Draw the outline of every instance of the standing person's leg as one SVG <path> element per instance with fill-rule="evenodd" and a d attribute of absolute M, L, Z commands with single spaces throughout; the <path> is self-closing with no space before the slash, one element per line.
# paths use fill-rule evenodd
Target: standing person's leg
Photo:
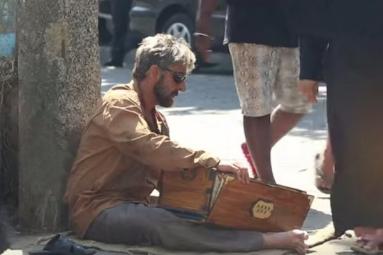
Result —
<path fill-rule="evenodd" d="M 340 235 L 350 228 L 351 218 L 348 213 L 352 208 L 350 201 L 343 195 L 344 193 L 344 181 L 346 177 L 345 173 L 344 162 L 342 158 L 347 157 L 347 149 L 345 145 L 347 146 L 348 135 L 342 131 L 348 128 L 346 127 L 347 123 L 339 117 L 346 114 L 350 117 L 347 111 L 354 109 L 345 104 L 344 96 L 339 97 L 339 93 L 350 93 L 347 89 L 343 92 L 339 85 L 342 84 L 335 80 L 332 76 L 341 70 L 337 69 L 328 73 L 326 78 L 327 88 L 327 113 L 329 134 L 331 142 L 332 142 L 333 154 L 335 161 L 335 169 L 334 182 L 332 187 L 331 198 L 332 217 L 333 219 L 336 235 Z M 344 196 L 342 200 L 338 196 Z M 342 210 L 338 210 L 339 207 Z M 342 181 L 339 183 L 342 178 Z"/>
<path fill-rule="evenodd" d="M 112 36 L 108 30 L 106 26 L 106 20 L 103 18 L 99 18 L 98 21 L 98 26 L 99 40 L 99 44 L 100 46 L 107 45 L 110 41 L 112 38 Z"/>
<path fill-rule="evenodd" d="M 291 113 L 283 110 L 278 106 L 273 110 L 270 120 L 270 115 L 255 118 L 253 117 L 244 116 L 244 127 L 246 139 L 248 146 L 254 148 L 251 151 L 252 157 L 256 166 L 255 169 L 271 169 L 265 172 L 272 171 L 271 162 L 271 150 L 274 145 L 287 133 L 294 127 L 304 114 Z"/>
<path fill-rule="evenodd" d="M 272 146 L 273 146 L 296 125 L 299 121 L 304 115 L 303 113 L 293 113 L 282 110 L 280 106 L 277 106 L 272 113 L 271 117 L 272 139 Z"/>
<path fill-rule="evenodd" d="M 238 95 L 241 103 L 242 111 L 244 115 L 244 129 L 247 143 L 254 161 L 258 173 L 262 180 L 266 181 L 275 182 L 272 171 L 270 152 L 273 145 L 290 130 L 294 127 L 311 106 L 300 93 L 298 89 L 299 55 L 298 49 L 294 48 L 280 48 L 251 44 L 230 44 L 229 47 L 232 58 L 234 73 Z M 272 101 L 273 95 L 273 91 L 280 105 L 275 108 L 270 117 L 273 105 Z"/>
<path fill-rule="evenodd" d="M 272 141 L 270 115 L 272 111 L 272 85 L 274 81 L 276 71 L 275 62 L 275 54 L 273 54 L 273 48 L 268 46 L 244 43 L 230 43 L 229 48 L 233 64 L 234 75 L 237 92 L 241 106 L 243 116 L 244 131 L 247 144 L 254 161 L 258 176 L 264 181 L 273 183 L 275 182 L 271 165 L 270 153 Z"/>
<path fill-rule="evenodd" d="M 243 119 L 244 130 L 246 141 L 258 175 L 263 181 L 271 183 L 275 183 L 275 181 L 272 170 L 271 161 L 271 145 L 272 141 L 271 136 L 271 130 L 270 115 L 259 117 L 244 116 Z"/>
<path fill-rule="evenodd" d="M 272 146 L 276 143 L 297 124 L 306 113 L 311 109 L 311 105 L 298 89 L 299 71 L 299 50 L 296 48 L 290 48 L 280 47 L 276 49 L 278 60 L 278 72 L 276 75 L 276 79 L 273 90 L 275 95 L 276 101 L 279 105 L 274 110 L 271 116 L 272 130 Z"/>
<path fill-rule="evenodd" d="M 120 243 L 132 245 L 161 246 L 165 248 L 177 250 L 204 251 L 217 251 L 221 252 L 236 251 L 250 251 L 273 248 L 293 249 L 303 253 L 306 248 L 304 242 L 307 237 L 305 232 L 297 230 L 279 233 L 273 233 L 263 234 L 258 232 L 250 231 L 229 230 L 205 225 L 191 223 L 177 217 L 171 213 L 161 208 L 150 208 L 141 204 L 125 203 L 118 206 L 106 210 L 97 217 L 90 227 L 85 237 L 89 239 L 110 243 Z"/>
<path fill-rule="evenodd" d="M 328 87 L 328 117 L 329 129 L 335 163 L 335 175 L 331 198 L 331 205 L 334 224 L 337 234 L 341 234 L 346 230 L 359 226 L 383 228 L 383 204 L 380 200 L 383 196 L 382 182 L 383 176 L 383 162 L 381 158 L 383 154 L 383 139 L 381 139 L 383 127 L 382 111 L 383 107 L 383 74 L 381 70 L 383 62 L 383 41 L 355 38 L 351 40 L 339 40 L 332 43 L 329 53 L 329 69 L 326 76 Z"/>
<path fill-rule="evenodd" d="M 113 37 L 111 55 L 111 61 L 105 65 L 122 66 L 123 64 L 125 53 L 125 43 L 128 31 L 129 31 L 130 16 L 129 15 L 132 3 L 132 0 L 111 0 L 111 7 L 113 26 Z"/>

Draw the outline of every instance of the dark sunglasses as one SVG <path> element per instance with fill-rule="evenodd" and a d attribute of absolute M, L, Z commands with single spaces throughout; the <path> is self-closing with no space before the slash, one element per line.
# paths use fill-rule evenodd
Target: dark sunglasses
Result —
<path fill-rule="evenodd" d="M 187 77 L 187 74 L 180 72 L 175 71 L 168 68 L 162 68 L 161 66 L 161 69 L 165 70 L 171 73 L 174 81 L 176 83 L 181 83 L 185 81 Z"/>

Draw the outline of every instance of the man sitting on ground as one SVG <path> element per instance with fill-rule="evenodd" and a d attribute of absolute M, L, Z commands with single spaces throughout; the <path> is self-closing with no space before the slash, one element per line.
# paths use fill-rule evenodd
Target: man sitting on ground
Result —
<path fill-rule="evenodd" d="M 277 233 L 262 233 L 251 231 L 232 230 L 190 223 L 161 208 L 151 207 L 149 203 L 149 196 L 157 186 L 162 171 L 179 171 L 183 169 L 201 167 L 210 168 L 214 167 L 221 172 L 234 174 L 236 178 L 246 183 L 249 179 L 247 169 L 234 163 L 224 162 L 204 151 L 185 148 L 169 139 L 168 127 L 164 117 L 156 109 L 156 105 L 170 108 L 176 95 L 186 89 L 185 79 L 194 67 L 195 57 L 186 43 L 169 35 L 160 34 L 145 38 L 137 50 L 133 72 L 133 80 L 128 84 L 115 86 L 105 94 L 102 104 L 90 120 L 83 134 L 77 156 L 70 174 L 65 199 L 69 205 L 71 226 L 80 237 L 108 243 L 122 243 L 130 245 L 155 245 L 171 249 L 201 251 L 249 251 L 272 248 L 294 249 L 303 255 L 306 249 L 304 241 L 307 237 L 306 233 L 299 230 Z"/>

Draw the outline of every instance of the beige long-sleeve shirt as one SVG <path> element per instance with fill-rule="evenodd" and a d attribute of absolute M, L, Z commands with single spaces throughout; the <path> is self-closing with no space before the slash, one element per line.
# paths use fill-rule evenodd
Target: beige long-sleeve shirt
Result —
<path fill-rule="evenodd" d="M 192 150 L 181 146 L 169 139 L 168 128 L 164 116 L 155 111 L 157 127 L 151 129 L 145 119 L 139 96 L 139 88 L 132 84 L 115 86 L 104 95 L 102 104 L 87 125 L 82 137 L 76 159 L 70 173 L 65 196 L 65 201 L 69 204 L 71 226 L 80 237 L 84 236 L 91 223 L 102 211 L 127 201 L 145 203 L 149 201 L 150 194 L 157 186 L 162 171 L 174 171 L 201 166 L 208 168 L 216 166 L 220 161 L 206 152 Z"/>

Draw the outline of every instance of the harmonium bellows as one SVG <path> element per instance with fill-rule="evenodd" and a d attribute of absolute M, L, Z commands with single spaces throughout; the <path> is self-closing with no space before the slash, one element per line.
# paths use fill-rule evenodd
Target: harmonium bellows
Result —
<path fill-rule="evenodd" d="M 195 169 L 186 169 L 180 172 L 164 172 L 161 179 L 160 190 L 159 207 L 165 208 L 179 216 L 195 222 L 208 223 L 230 228 L 268 232 L 272 232 L 285 231 L 301 227 L 304 221 L 312 203 L 313 197 L 303 191 L 279 185 L 271 185 L 252 179 L 249 184 L 244 184 L 236 180 L 231 176 L 218 173 L 215 169 L 197 168 Z"/>

